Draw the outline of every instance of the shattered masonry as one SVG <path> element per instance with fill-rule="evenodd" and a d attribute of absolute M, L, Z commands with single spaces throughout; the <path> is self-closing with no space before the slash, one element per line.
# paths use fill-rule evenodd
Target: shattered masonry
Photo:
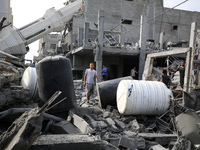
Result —
<path fill-rule="evenodd" d="M 146 21 L 154 15 L 170 8 L 163 8 L 163 1 L 157 0 L 153 1 L 137 0 L 130 1 L 114 0 L 75 0 L 71 1 L 67 0 L 64 7 L 59 10 L 52 8 L 47 11 L 43 17 L 19 29 L 15 29 L 8 23 L 12 21 L 11 10 L 5 10 L 7 19 L 2 18 L 0 30 L 0 136 L 0 149 L 15 150 L 50 150 L 61 149 L 78 150 L 82 149 L 89 150 L 124 150 L 128 149 L 155 150 L 196 150 L 200 149 L 200 94 L 199 90 L 200 82 L 200 52 L 200 38 L 199 13 L 173 9 L 153 20 Z M 96 62 L 97 75 L 101 77 L 102 64 L 106 63 L 110 72 L 107 81 L 98 82 L 88 104 L 86 101 L 86 92 L 83 82 L 84 71 L 92 61 Z M 39 57 L 35 58 L 36 64 L 30 61 L 30 68 L 24 65 L 24 56 L 29 49 L 27 45 L 40 38 Z M 182 60 L 186 61 L 184 81 L 183 87 L 179 86 L 179 74 L 168 71 L 178 69 Z M 161 81 L 163 68 L 167 70 L 171 80 L 170 90 Z M 133 65 L 137 66 L 139 73 L 136 80 L 130 76 L 130 70 Z M 63 35 L 48 34 L 53 31 L 61 32 L 64 28 Z M 9 5 L 10 1 L 2 0 L 0 6 Z M 137 29 L 131 32 L 132 27 L 141 23 L 143 24 Z M 0 18 L 3 14 L 0 9 Z M 104 11 L 99 8 L 103 7 Z M 182 28 L 183 23 L 185 28 Z"/>

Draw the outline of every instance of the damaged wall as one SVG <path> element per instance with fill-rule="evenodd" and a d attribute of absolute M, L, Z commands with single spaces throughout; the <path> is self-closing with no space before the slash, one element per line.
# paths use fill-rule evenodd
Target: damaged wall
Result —
<path fill-rule="evenodd" d="M 119 23 L 125 20 L 122 24 L 125 28 L 125 29 L 130 34 L 125 34 L 125 41 L 133 42 L 134 43 L 138 42 L 140 33 L 139 28 L 140 21 L 142 13 L 145 13 L 149 19 L 155 16 L 160 14 L 164 11 L 166 11 L 170 8 L 163 8 L 163 1 L 158 0 L 154 3 L 152 0 L 148 1 L 140 1 L 132 0 L 134 1 L 120 0 L 85 0 L 85 10 L 84 15 L 75 16 L 73 23 L 72 32 L 77 38 L 78 34 L 78 28 L 84 28 L 83 22 L 89 22 L 91 29 L 97 30 L 96 26 L 93 24 L 98 22 L 98 10 L 104 10 L 105 12 L 104 27 L 105 31 L 109 31 L 113 28 L 115 28 L 114 31 L 120 32 L 120 28 Z M 169 11 L 165 14 L 161 15 L 155 19 L 155 23 L 153 20 L 149 22 L 149 28 L 147 39 L 154 39 L 158 44 L 159 42 L 160 33 L 165 29 L 164 41 L 178 42 L 178 40 L 184 40 L 189 41 L 190 26 L 192 22 L 196 21 L 200 23 L 199 12 L 194 12 L 182 10 L 175 9 Z"/>

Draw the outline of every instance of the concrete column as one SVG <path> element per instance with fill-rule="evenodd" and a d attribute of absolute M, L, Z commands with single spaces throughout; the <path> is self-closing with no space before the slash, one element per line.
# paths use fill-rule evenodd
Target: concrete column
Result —
<path fill-rule="evenodd" d="M 161 32 L 160 35 L 159 43 L 160 45 L 160 50 L 164 49 L 163 48 L 164 36 L 163 32 Z"/>
<path fill-rule="evenodd" d="M 83 45 L 85 46 L 89 45 L 88 44 L 89 30 L 89 23 L 87 22 L 85 22 L 84 31 L 84 41 Z"/>
<path fill-rule="evenodd" d="M 143 79 L 142 78 L 142 75 L 144 70 L 146 55 L 146 42 L 148 30 L 147 27 L 147 23 L 143 23 L 148 19 L 144 16 L 146 15 L 142 15 L 141 18 L 140 34 L 140 43 L 139 41 L 140 51 L 139 66 L 139 80 Z"/>
<path fill-rule="evenodd" d="M 83 45 L 83 28 L 78 28 L 78 45 L 79 47 Z"/>
<path fill-rule="evenodd" d="M 151 77 L 153 66 L 154 58 L 150 57 L 147 57 L 145 64 L 145 68 L 143 73 L 142 80 L 147 80 L 150 75 Z"/>
<path fill-rule="evenodd" d="M 156 20 L 155 15 L 156 17 L 156 8 L 157 10 L 156 6 L 157 6 L 156 0 L 154 0 L 153 14 L 154 19 L 153 20 L 153 36 L 152 36 L 155 42 L 155 32 Z"/>
<path fill-rule="evenodd" d="M 78 35 L 72 34 L 71 39 L 72 39 L 72 43 L 71 50 L 72 50 L 76 49 L 75 40 L 76 42 L 77 36 Z"/>
<path fill-rule="evenodd" d="M 123 45 L 124 45 L 125 41 L 125 35 L 124 37 L 125 33 L 125 27 L 121 26 L 120 40 L 120 44 Z"/>
<path fill-rule="evenodd" d="M 192 87 L 193 87 L 193 82 L 191 76 L 192 70 L 194 69 L 193 64 L 194 58 L 193 60 L 194 50 L 194 46 L 196 38 L 196 33 L 197 23 L 195 22 L 194 21 L 191 25 L 190 37 L 190 41 L 189 45 L 190 49 L 187 53 L 186 62 L 185 74 L 184 81 L 184 91 L 189 92 L 190 92 Z"/>
<path fill-rule="evenodd" d="M 104 29 L 104 11 L 100 10 L 98 10 L 98 42 L 97 42 L 98 44 L 96 52 L 96 68 L 97 74 L 101 81 L 102 77 L 102 59 L 103 49 L 103 45 Z"/>

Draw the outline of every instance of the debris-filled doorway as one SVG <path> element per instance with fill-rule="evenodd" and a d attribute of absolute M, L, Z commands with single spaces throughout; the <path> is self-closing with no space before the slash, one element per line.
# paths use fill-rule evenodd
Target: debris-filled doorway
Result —
<path fill-rule="evenodd" d="M 123 72 L 123 76 L 130 76 L 130 72 L 132 68 L 133 70 L 133 67 L 136 67 L 137 72 L 139 69 L 139 57 L 137 56 L 130 56 L 128 57 L 124 57 L 123 62 L 124 60 Z M 136 74 L 136 79 L 138 79 L 138 74 Z"/>
<path fill-rule="evenodd" d="M 109 75 L 108 78 L 109 79 L 113 79 L 117 78 L 118 72 L 118 65 L 111 64 L 110 67 L 110 71 L 108 75 Z"/>

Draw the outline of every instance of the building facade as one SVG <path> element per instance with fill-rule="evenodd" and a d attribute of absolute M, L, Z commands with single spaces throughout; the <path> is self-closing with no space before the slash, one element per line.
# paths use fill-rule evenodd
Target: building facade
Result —
<path fill-rule="evenodd" d="M 108 76 L 109 79 L 130 75 L 130 71 L 135 65 L 138 71 L 141 57 L 140 44 L 140 38 L 142 26 L 141 25 L 141 15 L 144 18 L 145 26 L 142 31 L 146 37 L 144 40 L 152 44 L 146 46 L 145 53 L 151 53 L 155 50 L 161 50 L 169 43 L 181 43 L 183 44 L 178 46 L 188 46 L 190 35 L 190 27 L 192 22 L 196 22 L 200 26 L 200 13 L 175 9 L 165 8 L 163 6 L 163 0 L 83 0 L 82 11 L 75 14 L 72 22 L 68 27 L 69 31 L 65 39 L 65 43 L 68 47 L 66 51 L 68 52 L 67 56 L 71 59 L 73 72 L 76 79 L 79 79 L 83 77 L 85 69 L 89 67 L 89 62 L 94 62 L 96 49 L 95 48 L 95 41 L 98 37 L 99 33 L 98 26 L 98 10 L 104 10 L 104 29 L 103 33 L 104 37 L 102 50 L 103 52 L 102 61 L 108 68 L 109 75 Z M 143 63 L 146 60 L 143 57 Z M 145 55 L 141 56 L 145 57 Z"/>

